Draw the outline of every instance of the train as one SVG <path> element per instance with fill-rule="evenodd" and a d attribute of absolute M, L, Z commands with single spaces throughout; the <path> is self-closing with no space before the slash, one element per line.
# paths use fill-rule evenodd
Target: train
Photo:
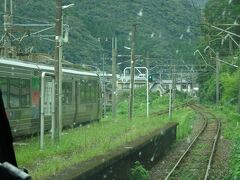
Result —
<path fill-rule="evenodd" d="M 54 93 L 53 89 L 54 87 L 54 63 L 39 63 L 8 58 L 0 57 L 0 88 L 2 91 L 2 96 L 7 115 L 9 120 L 13 137 L 16 138 L 39 133 L 40 131 L 40 119 L 44 116 L 44 127 L 45 131 L 51 130 L 52 124 L 52 114 L 54 98 L 53 99 Z M 63 67 L 62 72 L 63 79 L 62 82 L 62 128 L 71 127 L 88 122 L 99 121 L 102 115 L 102 100 L 101 83 L 100 78 L 96 72 L 92 71 L 83 70 L 73 67 Z"/>

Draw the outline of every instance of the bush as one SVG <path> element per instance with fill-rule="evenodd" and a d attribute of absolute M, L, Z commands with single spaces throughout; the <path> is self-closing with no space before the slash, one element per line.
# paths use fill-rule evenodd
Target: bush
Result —
<path fill-rule="evenodd" d="M 232 167 L 230 172 L 231 176 L 230 174 L 231 177 L 229 178 L 234 179 L 238 179 L 240 176 L 240 166 L 239 162 L 240 154 L 240 137 L 238 137 L 237 139 L 236 137 L 235 143 L 232 154 L 231 161 L 231 167 Z"/>
<path fill-rule="evenodd" d="M 139 161 L 136 161 L 133 168 L 132 168 L 130 172 L 130 176 L 129 179 L 132 180 L 148 180 L 149 178 L 149 172 L 143 167 Z"/>

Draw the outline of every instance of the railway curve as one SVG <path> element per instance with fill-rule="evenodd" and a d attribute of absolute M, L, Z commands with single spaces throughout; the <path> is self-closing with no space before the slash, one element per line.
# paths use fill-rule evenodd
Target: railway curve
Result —
<path fill-rule="evenodd" d="M 199 114 L 202 120 L 200 125 L 198 125 L 198 130 L 194 134 L 192 138 L 191 142 L 181 144 L 181 147 L 176 148 L 179 149 L 170 155 L 171 162 L 166 161 L 160 166 L 161 168 L 157 170 L 158 175 L 158 179 L 166 179 L 164 180 L 173 179 L 208 179 L 211 171 L 211 165 L 214 158 L 214 154 L 216 150 L 217 141 L 218 141 L 221 123 L 219 119 L 213 114 L 206 109 L 198 105 L 194 104 L 190 104 L 189 107 Z"/>

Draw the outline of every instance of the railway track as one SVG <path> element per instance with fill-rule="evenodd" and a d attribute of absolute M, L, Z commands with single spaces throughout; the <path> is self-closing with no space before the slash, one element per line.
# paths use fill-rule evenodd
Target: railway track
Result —
<path fill-rule="evenodd" d="M 172 169 L 166 169 L 167 174 L 164 179 L 166 180 L 169 179 L 205 179 L 205 180 L 209 178 L 209 174 L 211 170 L 211 165 L 213 160 L 220 129 L 220 121 L 213 114 L 209 112 L 205 109 L 200 106 L 195 105 L 191 104 L 190 107 L 200 114 L 204 121 L 201 129 L 191 142 L 190 144 L 177 161 L 174 165 Z"/>
<path fill-rule="evenodd" d="M 191 106 L 192 102 L 193 101 L 190 101 L 182 104 L 180 104 L 173 106 L 174 111 L 175 110 L 179 109 L 189 106 Z M 167 108 L 164 110 L 162 110 L 158 112 L 151 113 L 151 115 L 161 115 L 159 116 L 164 115 L 169 113 L 169 109 Z"/>
<path fill-rule="evenodd" d="M 151 171 L 150 179 L 156 180 L 163 179 L 209 179 L 209 175 L 211 171 L 211 165 L 213 160 L 220 129 L 220 122 L 213 114 L 209 112 L 205 109 L 199 106 L 192 104 L 187 105 L 194 110 L 199 115 L 198 118 L 191 127 L 193 128 L 191 135 L 175 144 L 173 148 L 169 152 L 164 159 L 157 164 Z"/>

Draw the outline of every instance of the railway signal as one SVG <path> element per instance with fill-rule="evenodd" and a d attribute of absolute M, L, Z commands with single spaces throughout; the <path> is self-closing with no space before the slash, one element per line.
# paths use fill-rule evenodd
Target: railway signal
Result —
<path fill-rule="evenodd" d="M 153 77 L 154 76 L 150 75 L 148 77 L 148 82 L 152 82 L 153 81 Z"/>

